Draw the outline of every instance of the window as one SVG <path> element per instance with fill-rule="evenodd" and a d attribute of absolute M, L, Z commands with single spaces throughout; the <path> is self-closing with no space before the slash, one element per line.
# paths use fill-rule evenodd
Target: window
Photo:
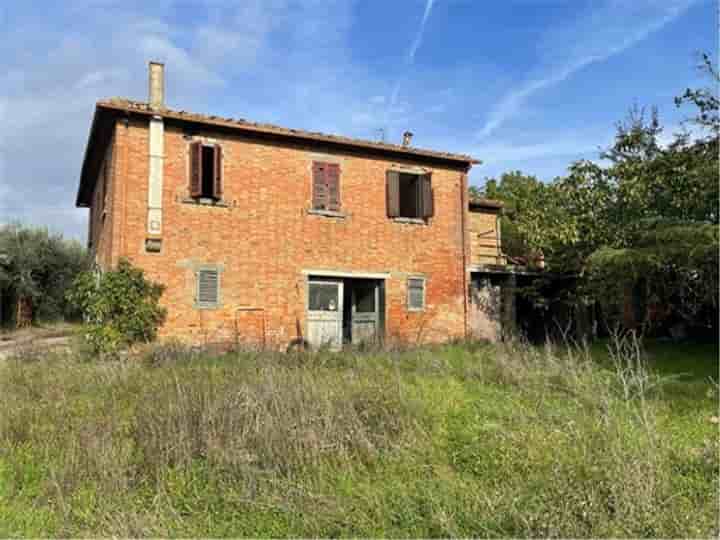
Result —
<path fill-rule="evenodd" d="M 218 200 L 222 198 L 222 150 L 220 146 L 215 144 L 209 145 L 197 141 L 190 144 L 190 193 L 193 198 L 213 199 Z"/>
<path fill-rule="evenodd" d="M 219 284 L 220 278 L 218 269 L 202 269 L 196 272 L 196 306 L 202 308 L 212 308 L 219 307 L 220 301 L 220 297 Z"/>
<path fill-rule="evenodd" d="M 407 305 L 409 310 L 423 310 L 425 307 L 425 278 L 409 278 L 407 282 Z"/>
<path fill-rule="evenodd" d="M 399 204 L 400 216 L 404 217 L 417 218 L 421 217 L 420 209 L 421 205 L 420 200 L 420 179 L 418 175 L 410 174 L 400 174 L 399 179 Z"/>
<path fill-rule="evenodd" d="M 387 186 L 387 213 L 389 217 L 396 218 L 423 219 L 431 217 L 434 213 L 433 194 L 431 182 L 431 174 L 418 174 L 395 171 L 388 171 L 386 180 Z"/>
<path fill-rule="evenodd" d="M 308 311 L 337 311 L 339 307 L 339 288 L 337 283 L 315 282 L 310 282 L 309 285 Z"/>
<path fill-rule="evenodd" d="M 314 210 L 324 210 L 336 212 L 340 210 L 340 169 L 339 164 L 319 162 L 313 162 L 312 206 Z"/>

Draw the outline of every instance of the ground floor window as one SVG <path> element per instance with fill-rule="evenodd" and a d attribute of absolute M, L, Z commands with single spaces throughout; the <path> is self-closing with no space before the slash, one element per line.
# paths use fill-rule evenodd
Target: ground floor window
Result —
<path fill-rule="evenodd" d="M 409 310 L 419 311 L 425 308 L 425 278 L 409 278 L 407 284 L 407 305 Z"/>
<path fill-rule="evenodd" d="M 218 268 L 204 268 L 196 271 L 196 295 L 195 299 L 196 307 L 203 308 L 215 308 L 220 306 L 220 274 Z"/>

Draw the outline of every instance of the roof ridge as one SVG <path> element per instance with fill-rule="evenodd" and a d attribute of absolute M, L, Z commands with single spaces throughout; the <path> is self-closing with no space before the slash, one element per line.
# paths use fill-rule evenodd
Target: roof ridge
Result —
<path fill-rule="evenodd" d="M 225 125 L 290 136 L 314 138 L 318 140 L 387 150 L 417 155 L 457 161 L 463 161 L 473 165 L 481 162 L 466 154 L 444 152 L 416 147 L 344 136 L 281 126 L 274 124 L 250 121 L 244 118 L 230 118 L 191 112 L 166 107 L 158 108 L 151 108 L 148 102 L 138 101 L 121 97 L 113 97 L 100 100 L 95 104 L 99 107 L 119 108 L 123 110 L 139 112 L 147 114 L 157 114 L 182 120 L 221 125 Z"/>

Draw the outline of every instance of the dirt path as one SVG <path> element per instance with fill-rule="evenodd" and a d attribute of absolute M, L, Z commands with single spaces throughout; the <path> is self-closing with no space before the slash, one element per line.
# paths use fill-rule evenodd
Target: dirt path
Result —
<path fill-rule="evenodd" d="M 0 360 L 4 359 L 24 351 L 51 350 L 59 350 L 70 346 L 74 330 L 73 326 L 64 324 L 50 327 L 34 327 L 22 329 L 17 331 L 0 334 Z"/>

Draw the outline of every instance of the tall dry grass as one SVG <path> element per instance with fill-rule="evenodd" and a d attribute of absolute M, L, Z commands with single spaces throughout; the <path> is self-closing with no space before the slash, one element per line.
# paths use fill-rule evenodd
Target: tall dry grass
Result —
<path fill-rule="evenodd" d="M 48 519 L 34 529 L 14 513 L 0 516 L 14 519 L 23 535 L 92 535 L 369 536 L 693 536 L 717 533 L 717 523 L 708 509 L 718 500 L 707 488 L 718 485 L 717 443 L 699 447 L 675 441 L 662 400 L 663 379 L 648 370 L 640 343 L 627 336 L 612 343 L 607 366 L 599 365 L 587 347 L 532 347 L 518 342 L 491 347 L 474 344 L 407 350 L 307 354 L 241 353 L 219 357 L 177 345 L 153 348 L 140 358 L 101 362 L 86 361 L 74 354 L 10 359 L 0 370 L 0 486 L 0 500 L 29 502 Z"/>

